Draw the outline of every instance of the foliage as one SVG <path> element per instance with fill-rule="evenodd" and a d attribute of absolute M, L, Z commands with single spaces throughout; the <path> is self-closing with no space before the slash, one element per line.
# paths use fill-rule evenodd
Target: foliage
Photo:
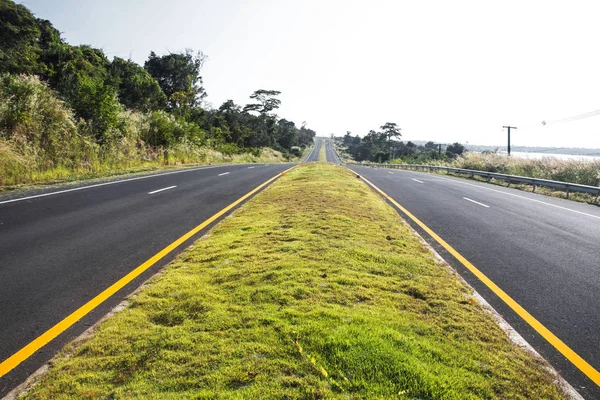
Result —
<path fill-rule="evenodd" d="M 124 60 L 120 58 L 115 57 L 110 66 L 110 71 L 114 84 L 118 86 L 119 98 L 120 102 L 127 108 L 142 111 L 147 111 L 164 109 L 167 104 L 167 97 L 156 80 L 143 68 L 131 61 Z"/>
<path fill-rule="evenodd" d="M 249 104 L 244 107 L 244 111 L 257 111 L 261 114 L 267 114 L 276 109 L 280 107 L 281 101 L 275 97 L 281 93 L 281 92 L 274 90 L 267 90 L 261 89 L 254 92 L 249 98 L 259 101 L 257 102 L 259 103 Z"/>
<path fill-rule="evenodd" d="M 462 155 L 466 150 L 464 146 L 462 144 L 455 142 L 447 147 L 446 150 L 446 154 L 450 157 L 454 157 Z"/>
<path fill-rule="evenodd" d="M 73 46 L 65 42 L 49 21 L 36 18 L 26 7 L 9 0 L 0 0 L 0 95 L 2 99 L 0 118 L 3 157 L 11 163 L 22 163 L 20 168 L 9 167 L 11 179 L 4 179 L 2 184 L 34 181 L 33 177 L 48 171 L 48 176 L 78 174 L 82 171 L 97 171 L 107 164 L 109 169 L 125 168 L 147 162 L 170 163 L 174 153 L 191 155 L 177 158 L 196 162 L 201 159 L 202 147 L 207 145 L 228 157 L 249 152 L 258 155 L 265 146 L 277 149 L 287 158 L 291 157 L 291 150 L 295 145 L 303 148 L 312 144 L 316 133 L 303 124 L 299 130 L 293 121 L 278 118 L 273 112 L 280 106 L 279 91 L 259 89 L 249 96 L 255 102 L 242 107 L 229 100 L 216 110 L 202 108 L 202 102 L 206 95 L 200 73 L 206 57 L 203 53 L 190 50 L 162 55 L 151 52 L 143 68 L 131 61 L 115 57 L 111 62 L 101 50 L 87 45 Z M 54 174 L 59 166 L 64 173 Z M 21 178 L 12 172 L 21 170 Z M 6 178 L 8 171 L 0 171 Z"/>
<path fill-rule="evenodd" d="M 466 149 L 460 143 L 456 143 L 446 146 L 444 152 L 440 152 L 442 146 L 431 141 L 423 145 L 417 145 L 411 141 L 405 142 L 397 140 L 393 140 L 401 136 L 400 129 L 397 124 L 389 122 L 380 127 L 381 131 L 376 131 L 372 130 L 362 138 L 358 135 L 352 136 L 351 132 L 347 132 L 342 138 L 338 140 L 347 153 L 356 161 L 367 161 L 383 163 L 387 162 L 402 163 L 426 163 L 438 161 L 446 161 L 466 153 Z"/>
<path fill-rule="evenodd" d="M 539 159 L 527 159 L 514 157 L 498 154 L 485 154 L 468 152 L 464 155 L 457 158 L 450 165 L 457 168 L 471 169 L 476 170 L 545 179 L 574 183 L 593 186 L 600 186 L 600 161 L 568 160 L 562 160 L 551 157 L 546 157 Z"/>
<path fill-rule="evenodd" d="M 159 56 L 155 52 L 151 52 L 149 58 L 145 63 L 144 67 L 153 78 L 157 81 L 167 98 L 167 110 L 172 111 L 176 111 L 179 115 L 183 115 L 190 110 L 198 106 L 202 100 L 207 95 L 202 85 L 202 79 L 199 74 L 206 57 L 203 53 L 197 52 L 195 55 L 192 50 L 188 49 L 183 53 L 179 54 L 175 53 Z"/>

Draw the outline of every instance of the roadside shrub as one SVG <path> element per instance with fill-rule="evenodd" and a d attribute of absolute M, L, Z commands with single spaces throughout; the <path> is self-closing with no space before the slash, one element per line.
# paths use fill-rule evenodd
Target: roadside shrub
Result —
<path fill-rule="evenodd" d="M 194 145 L 201 146 L 206 144 L 206 138 L 204 133 L 196 124 L 176 119 L 176 117 L 163 111 L 155 111 L 149 114 L 148 124 L 147 128 L 143 131 L 141 137 L 144 142 L 153 147 L 167 147 L 176 144 L 184 138 Z"/>
<path fill-rule="evenodd" d="M 292 146 L 290 150 L 290 152 L 293 156 L 298 157 L 299 157 L 302 155 L 302 151 L 300 147 L 296 146 Z"/>

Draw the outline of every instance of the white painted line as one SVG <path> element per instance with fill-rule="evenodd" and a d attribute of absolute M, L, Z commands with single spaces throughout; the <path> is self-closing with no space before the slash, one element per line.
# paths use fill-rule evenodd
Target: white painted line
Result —
<path fill-rule="evenodd" d="M 248 167 L 248 169 L 252 169 L 256 167 L 252 166 L 250 167 Z"/>
<path fill-rule="evenodd" d="M 389 174 L 393 174 L 393 172 L 389 171 L 388 172 Z"/>
<path fill-rule="evenodd" d="M 487 205 L 476 201 L 466 197 L 464 197 L 462 198 L 470 202 L 477 204 L 486 208 L 490 208 L 491 207 Z"/>
<path fill-rule="evenodd" d="M 46 193 L 19 198 L 2 201 L 0 201 L 0 204 L 15 202 L 54 195 L 98 187 L 121 183 L 156 177 L 187 172 L 221 167 L 230 165 L 223 165 L 221 166 L 211 166 L 195 168 L 191 168 L 183 170 L 176 171 L 149 175 L 121 180 L 106 182 L 103 183 L 85 186 L 69 189 L 54 192 Z"/>
<path fill-rule="evenodd" d="M 226 172 L 224 173 L 218 174 L 218 176 L 221 176 L 225 175 L 230 174 L 230 172 Z"/>
<path fill-rule="evenodd" d="M 461 181 L 457 179 L 452 179 L 434 176 L 432 176 L 438 179 L 450 181 L 483 189 L 510 196 L 519 198 L 553 207 L 586 216 L 591 217 L 596 219 L 600 219 L 600 216 L 594 215 L 564 207 L 549 203 L 539 200 L 522 196 L 515 194 L 502 191 L 482 186 Z"/>
<path fill-rule="evenodd" d="M 417 179 L 412 178 L 413 181 L 423 184 L 424 182 Z"/>
<path fill-rule="evenodd" d="M 160 189 L 154 191 L 148 192 L 149 195 L 157 193 L 171 189 L 178 187 L 175 185 L 176 186 L 172 186 Z"/>

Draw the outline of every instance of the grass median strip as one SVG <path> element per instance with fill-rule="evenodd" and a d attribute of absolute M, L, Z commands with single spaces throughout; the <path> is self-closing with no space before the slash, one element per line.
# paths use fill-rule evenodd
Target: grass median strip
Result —
<path fill-rule="evenodd" d="M 468 289 L 444 266 L 439 264 L 391 207 L 346 169 L 324 164 L 310 164 L 291 171 L 228 218 L 179 257 L 132 298 L 128 307 L 100 325 L 91 339 L 66 348 L 39 383 L 25 395 L 29 398 L 259 398 L 263 399 L 356 398 L 444 399 L 507 398 L 565 398 L 541 362 L 514 345 L 488 314 L 470 296 Z"/>
<path fill-rule="evenodd" d="M 326 142 L 325 140 L 321 140 L 321 144 L 319 154 L 318 161 L 321 162 L 327 162 L 326 149 Z"/>

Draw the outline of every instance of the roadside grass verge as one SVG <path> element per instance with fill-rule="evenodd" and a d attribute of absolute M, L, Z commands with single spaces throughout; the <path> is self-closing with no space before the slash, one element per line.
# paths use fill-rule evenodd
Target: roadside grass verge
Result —
<path fill-rule="evenodd" d="M 433 165 L 482 171 L 529 177 L 592 186 L 600 186 L 600 161 L 591 161 L 579 159 L 568 159 L 564 160 L 553 157 L 545 157 L 538 159 L 528 159 L 497 154 L 487 154 L 469 152 L 450 162 L 431 160 L 422 163 Z M 597 204 L 596 195 L 585 193 L 571 192 L 568 199 L 591 204 Z M 566 190 L 542 187 L 538 186 L 535 191 L 540 194 L 555 197 L 566 198 Z M 532 191 L 534 186 L 523 184 L 511 184 L 511 187 L 526 191 Z M 488 181 L 477 177 L 471 177 L 461 174 L 450 174 L 461 178 Z M 506 186 L 507 181 L 492 179 L 489 183 Z M 393 160 L 393 163 L 404 163 L 403 159 Z"/>
<path fill-rule="evenodd" d="M 389 205 L 346 169 L 326 164 L 310 164 L 294 169 L 218 225 L 130 298 L 128 307 L 102 323 L 90 339 L 69 346 L 53 360 L 51 368 L 24 397 L 31 399 L 89 398 L 218 399 L 363 399 L 560 399 L 566 397 L 547 372 L 543 363 L 515 345 L 474 299 L 458 276 L 438 261 Z"/>
<path fill-rule="evenodd" d="M 0 140 L 0 193 L 29 188 L 34 186 L 51 185 L 76 182 L 84 180 L 94 179 L 156 171 L 166 170 L 205 165 L 255 163 L 285 163 L 298 161 L 295 157 L 288 161 L 281 152 L 268 148 L 262 148 L 257 154 L 247 153 L 226 155 L 210 148 L 196 148 L 193 155 L 187 154 L 171 155 L 168 159 L 158 155 L 157 159 L 127 161 L 122 163 L 114 162 L 98 162 L 93 167 L 67 168 L 58 166 L 50 169 L 22 169 L 21 174 L 18 179 L 4 179 L 10 175 L 15 175 L 14 165 L 3 164 L 4 156 L 2 144 Z"/>

